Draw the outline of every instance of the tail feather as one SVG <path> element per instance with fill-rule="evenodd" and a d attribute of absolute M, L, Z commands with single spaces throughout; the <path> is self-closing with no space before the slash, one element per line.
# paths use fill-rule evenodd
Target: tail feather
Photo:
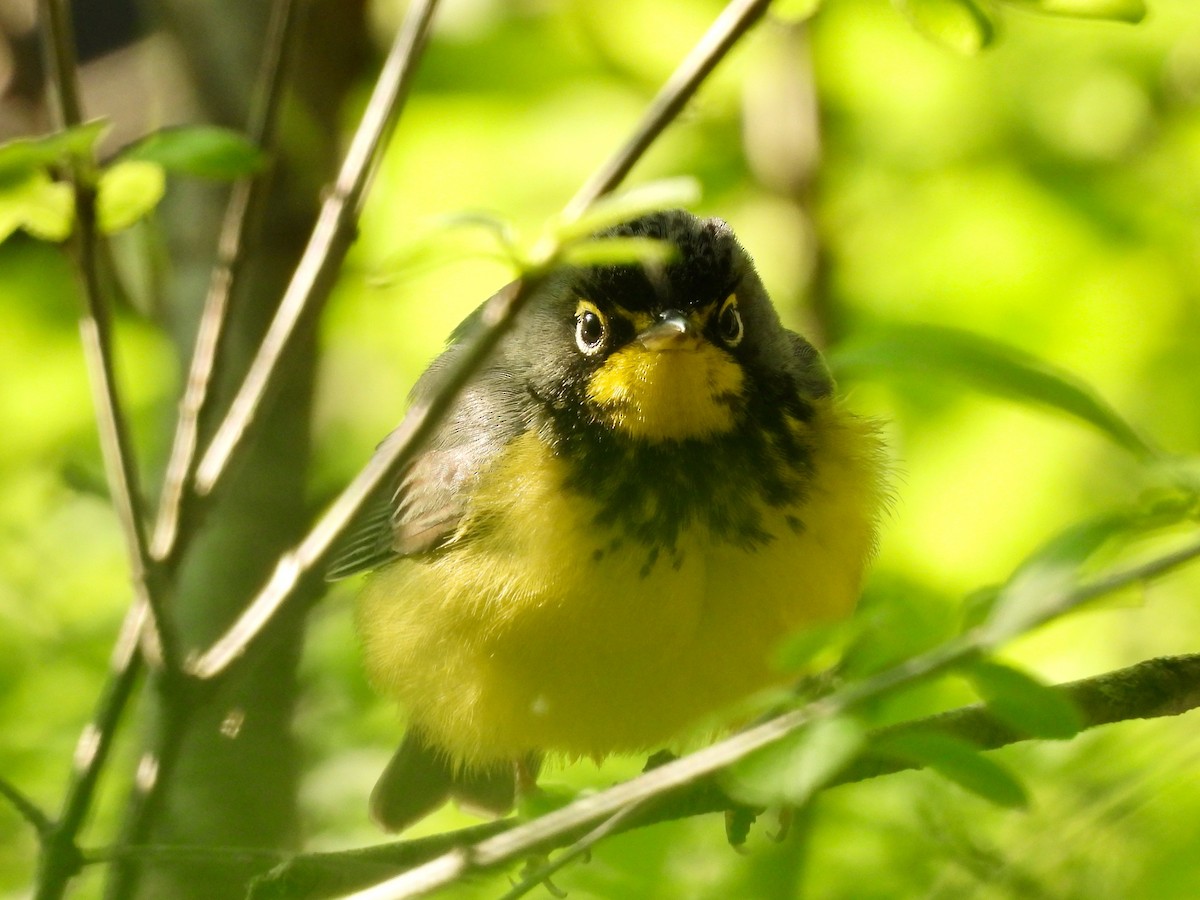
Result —
<path fill-rule="evenodd" d="M 382 828 L 390 832 L 402 831 L 432 812 L 452 798 L 466 809 L 494 816 L 504 815 L 514 807 L 518 786 L 518 770 L 523 777 L 536 776 L 541 760 L 534 755 L 513 763 L 504 763 L 484 768 L 463 769 L 454 765 L 444 752 L 429 744 L 419 732 L 410 729 L 377 782 L 370 799 L 370 815 Z"/>

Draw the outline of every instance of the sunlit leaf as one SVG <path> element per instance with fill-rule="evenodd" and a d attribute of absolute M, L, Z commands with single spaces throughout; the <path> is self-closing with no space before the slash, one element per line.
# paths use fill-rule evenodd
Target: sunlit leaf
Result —
<path fill-rule="evenodd" d="M 846 642 L 851 633 L 857 626 L 858 622 L 842 621 L 819 625 L 801 630 L 790 635 L 779 644 L 772 655 L 771 664 L 777 671 L 796 673 L 810 669 L 818 656 L 832 648 L 841 648 Z"/>
<path fill-rule="evenodd" d="M 562 244 L 585 239 L 601 231 L 649 213 L 666 209 L 691 206 L 698 202 L 700 195 L 699 181 L 688 176 L 655 181 L 626 190 L 612 193 L 598 199 L 577 219 L 555 225 L 553 235 Z"/>
<path fill-rule="evenodd" d="M 838 717 L 822 720 L 752 754 L 737 763 L 722 776 L 722 785 L 736 800 L 756 806 L 784 805 L 801 806 L 851 762 L 859 753 L 866 741 L 865 730 L 857 721 L 848 717 Z"/>
<path fill-rule="evenodd" d="M 968 332 L 938 326 L 890 323 L 838 350 L 829 360 L 837 375 L 857 377 L 885 372 L 914 372 L 949 384 L 960 383 L 1019 402 L 1051 408 L 1092 425 L 1127 450 L 1144 459 L 1156 458 L 1157 453 L 1131 426 L 1088 385 L 1075 376 L 1018 349 Z"/>
<path fill-rule="evenodd" d="M 97 224 L 102 233 L 111 233 L 128 227 L 147 215 L 161 199 L 165 190 L 165 174 L 162 166 L 151 162 L 130 160 L 117 163 L 103 172 L 98 183 L 96 203 Z"/>
<path fill-rule="evenodd" d="M 894 4 L 918 31 L 942 46 L 961 54 L 970 55 L 977 53 L 993 41 L 994 29 L 991 19 L 974 0 L 893 0 Z"/>
<path fill-rule="evenodd" d="M 154 132 L 123 151 L 119 157 L 123 160 L 137 160 L 156 163 L 169 172 L 221 180 L 232 180 L 257 172 L 264 166 L 266 157 L 258 147 L 240 133 L 214 126 L 183 126 Z"/>
<path fill-rule="evenodd" d="M 808 20 L 817 12 L 821 5 L 821 0 L 776 0 L 770 6 L 770 13 L 773 18 L 782 20 L 792 23 L 798 23 Z"/>
<path fill-rule="evenodd" d="M 106 120 L 99 119 L 65 130 L 34 138 L 23 138 L 0 145 L 0 177 L 7 177 L 14 173 L 22 174 L 38 168 L 44 168 L 64 162 L 73 157 L 80 158 L 88 156 L 93 153 L 96 145 L 110 127 Z"/>
<path fill-rule="evenodd" d="M 891 735 L 880 739 L 871 746 L 871 753 L 896 758 L 918 766 L 927 767 L 964 788 L 997 805 L 1013 808 L 1022 808 L 1028 805 L 1027 792 L 1019 780 L 1005 767 L 984 755 L 971 743 L 944 733 L 930 730 L 921 730 Z"/>
<path fill-rule="evenodd" d="M 72 188 L 67 184 L 53 181 L 44 171 L 32 171 L 23 178 L 0 183 L 0 242 L 20 228 L 34 237 L 53 242 L 64 240 L 71 233 L 74 217 L 74 201 Z"/>
<path fill-rule="evenodd" d="M 1064 596 L 1078 584 L 1080 567 L 1098 550 L 1117 535 L 1129 532 L 1138 519 L 1134 513 L 1123 511 L 1078 523 L 1068 528 L 1043 545 L 1024 562 L 997 594 L 990 617 L 984 627 L 989 642 L 996 643 L 1020 633 L 1041 622 L 1057 612 Z"/>
<path fill-rule="evenodd" d="M 964 671 L 992 713 L 1013 728 L 1032 737 L 1048 739 L 1068 739 L 1073 737 L 1085 726 L 1079 710 L 1066 695 L 1023 671 L 994 661 L 984 660 L 972 665 Z"/>
<path fill-rule="evenodd" d="M 562 261 L 571 265 L 584 266 L 630 264 L 636 263 L 664 265 L 674 259 L 678 251 L 674 245 L 665 241 L 641 237 L 612 237 L 586 240 L 571 244 L 562 254 Z"/>
<path fill-rule="evenodd" d="M 1081 18 L 1113 20 L 1134 23 L 1140 22 L 1146 16 L 1147 10 L 1144 0 L 1002 0 L 1011 5 L 1045 14 Z"/>

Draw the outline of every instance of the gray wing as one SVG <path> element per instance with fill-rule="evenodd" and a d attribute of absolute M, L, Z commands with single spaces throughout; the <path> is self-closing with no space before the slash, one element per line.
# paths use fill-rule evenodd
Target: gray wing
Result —
<path fill-rule="evenodd" d="M 463 392 L 425 449 L 388 489 L 369 501 L 337 549 L 325 574 L 329 581 L 380 567 L 397 558 L 435 551 L 453 535 L 468 506 L 474 480 L 514 437 L 526 429 L 519 383 L 502 352 L 486 364 Z M 481 307 L 455 330 L 452 345 L 435 361 L 414 387 L 410 400 L 414 404 L 429 398 L 438 387 L 440 372 L 459 355 L 479 320 Z M 396 437 L 396 431 L 382 442 L 378 452 L 387 452 Z"/>

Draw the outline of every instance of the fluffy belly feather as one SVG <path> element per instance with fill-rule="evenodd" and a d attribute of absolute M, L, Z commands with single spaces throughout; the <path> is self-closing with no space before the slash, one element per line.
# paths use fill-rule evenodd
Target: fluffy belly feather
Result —
<path fill-rule="evenodd" d="M 615 530 L 597 527 L 593 502 L 563 490 L 565 466 L 533 432 L 518 439 L 487 479 L 451 545 L 430 556 L 399 561 L 370 580 L 359 604 L 369 674 L 382 690 L 399 700 L 428 738 L 466 766 L 511 759 L 532 751 L 591 757 L 658 747 L 693 722 L 781 679 L 769 664 L 772 649 L 786 635 L 808 624 L 849 615 L 857 598 L 863 567 L 871 552 L 881 495 L 879 444 L 869 424 L 826 408 L 813 458 L 814 479 L 799 506 L 764 510 L 763 523 L 773 538 L 752 550 L 715 540 L 702 525 L 682 530 L 673 552 L 652 557 Z"/>

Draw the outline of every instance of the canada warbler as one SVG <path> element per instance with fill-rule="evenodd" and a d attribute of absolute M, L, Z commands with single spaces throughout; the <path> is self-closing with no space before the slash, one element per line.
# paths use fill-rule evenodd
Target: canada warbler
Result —
<path fill-rule="evenodd" d="M 677 250 L 669 263 L 563 268 L 539 290 L 380 509 L 352 533 L 330 576 L 374 569 L 360 598 L 358 621 L 371 680 L 408 709 L 408 732 L 372 794 L 372 815 L 386 828 L 399 831 L 449 799 L 499 813 L 511 808 L 516 787 L 535 777 L 544 753 L 572 759 L 655 749 L 692 723 L 784 678 L 769 664 L 770 651 L 789 632 L 848 615 L 855 604 L 884 494 L 882 448 L 874 426 L 839 407 L 824 360 L 807 340 L 783 328 L 749 257 L 725 222 L 675 211 L 647 215 L 605 233 L 662 240 Z M 482 323 L 479 309 L 455 330 L 448 348 L 414 387 L 413 402 L 424 400 Z"/>

